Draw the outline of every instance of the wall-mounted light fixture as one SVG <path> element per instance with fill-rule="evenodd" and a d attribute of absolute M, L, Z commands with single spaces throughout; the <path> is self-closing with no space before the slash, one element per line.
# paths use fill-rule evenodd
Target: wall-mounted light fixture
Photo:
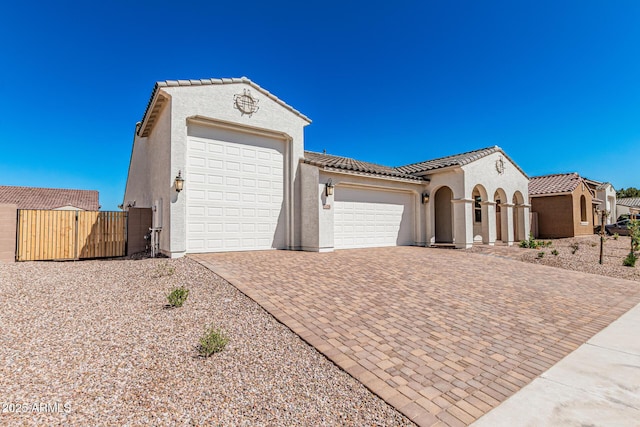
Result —
<path fill-rule="evenodd" d="M 422 194 L 422 202 L 423 204 L 427 204 L 428 203 L 430 198 L 429 194 L 425 192 L 425 193 Z"/>
<path fill-rule="evenodd" d="M 133 201 L 128 203 L 127 206 L 127 208 L 135 207 L 136 203 L 136 202 L 134 199 Z"/>
<path fill-rule="evenodd" d="M 177 176 L 176 175 L 174 183 L 175 187 L 175 191 L 179 193 L 180 192 L 183 190 L 184 182 L 184 178 L 182 178 L 181 174 L 181 170 L 179 170 L 179 172 Z"/>
<path fill-rule="evenodd" d="M 330 196 L 334 194 L 334 184 L 333 184 L 331 179 L 330 178 L 326 184 L 325 183 L 326 196 Z"/>

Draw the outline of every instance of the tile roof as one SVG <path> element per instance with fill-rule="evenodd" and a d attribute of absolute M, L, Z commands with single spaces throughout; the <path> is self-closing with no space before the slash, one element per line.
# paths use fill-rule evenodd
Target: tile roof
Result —
<path fill-rule="evenodd" d="M 566 173 L 564 174 L 555 174 L 533 177 L 529 180 L 528 191 L 530 196 L 547 194 L 566 193 L 572 192 L 583 180 L 577 173 Z"/>
<path fill-rule="evenodd" d="M 54 209 L 67 206 L 71 206 L 85 210 L 89 210 L 96 211 L 100 209 L 98 191 L 92 190 L 85 190 L 63 189 L 10 186 L 0 186 L 0 204 L 16 204 L 19 209 Z"/>
<path fill-rule="evenodd" d="M 510 162 L 514 164 L 523 175 L 527 176 L 504 152 L 499 146 L 494 146 L 439 158 L 421 162 L 398 167 L 396 169 L 402 172 L 412 174 L 420 174 L 448 167 L 463 166 L 472 162 L 480 159 L 494 153 L 498 152 L 505 156 Z"/>
<path fill-rule="evenodd" d="M 235 84 L 241 83 L 248 84 L 258 91 L 308 122 L 311 123 L 309 118 L 280 99 L 265 89 L 264 89 L 246 77 L 239 77 L 241 78 L 200 79 L 178 80 L 169 80 L 156 82 L 140 124 L 144 124 L 146 119 L 151 115 L 156 94 L 160 88 L 165 87 L 203 86 L 210 85 Z"/>
<path fill-rule="evenodd" d="M 616 204 L 624 206 L 635 207 L 640 207 L 640 197 L 636 197 L 632 198 L 618 198 L 616 202 Z"/>
<path fill-rule="evenodd" d="M 376 175 L 380 175 L 407 179 L 419 181 L 424 181 L 424 179 L 407 173 L 402 172 L 395 168 L 357 160 L 349 158 L 308 151 L 304 152 L 304 162 L 315 166 L 340 169 Z"/>
<path fill-rule="evenodd" d="M 597 190 L 605 190 L 610 186 L 613 188 L 612 184 L 608 182 L 602 182 L 585 178 L 584 177 L 585 182 L 590 185 Z"/>

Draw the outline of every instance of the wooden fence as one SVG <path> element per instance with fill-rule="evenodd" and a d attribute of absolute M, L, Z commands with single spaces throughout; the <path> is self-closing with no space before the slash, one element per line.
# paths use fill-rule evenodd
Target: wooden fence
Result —
<path fill-rule="evenodd" d="M 69 211 L 65 210 L 18 210 L 17 248 L 16 261 L 45 260 L 64 260 L 105 257 L 115 257 L 125 255 L 126 245 L 126 212 Z"/>

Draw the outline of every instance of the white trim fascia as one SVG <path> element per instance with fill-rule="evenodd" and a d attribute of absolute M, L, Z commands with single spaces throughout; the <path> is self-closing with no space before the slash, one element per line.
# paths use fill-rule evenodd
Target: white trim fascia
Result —
<path fill-rule="evenodd" d="M 430 175 L 434 175 L 438 173 L 444 172 L 453 171 L 458 173 L 463 171 L 462 168 L 464 165 L 463 166 L 457 165 L 453 165 L 451 166 L 444 167 L 442 168 L 434 169 L 427 171 L 419 173 L 417 173 L 413 174 L 417 176 L 424 177 Z"/>
<path fill-rule="evenodd" d="M 164 100 L 163 103 L 170 99 L 170 95 L 166 92 L 162 90 L 158 90 L 154 95 L 153 99 L 147 110 L 148 114 L 145 114 L 144 121 L 140 123 L 140 127 L 136 129 L 136 134 L 140 137 L 147 138 L 141 135 L 145 130 L 148 125 L 151 115 L 151 113 L 155 107 L 161 96 Z M 163 104 L 158 112 L 158 116 L 163 111 L 164 106 Z M 149 129 L 149 134 L 151 133 L 152 129 L 153 128 Z"/>
<path fill-rule="evenodd" d="M 388 187 L 380 185 L 376 185 L 363 183 L 343 182 L 340 182 L 335 184 L 336 187 L 361 188 L 392 192 L 403 193 L 408 193 L 418 195 L 421 193 L 417 190 Z"/>
<path fill-rule="evenodd" d="M 211 118 L 205 116 L 195 115 L 186 118 L 187 124 L 191 123 L 223 129 L 246 133 L 269 138 L 282 140 L 286 142 L 290 142 L 294 139 L 285 132 L 276 131 L 264 128 L 249 126 L 227 121 Z"/>

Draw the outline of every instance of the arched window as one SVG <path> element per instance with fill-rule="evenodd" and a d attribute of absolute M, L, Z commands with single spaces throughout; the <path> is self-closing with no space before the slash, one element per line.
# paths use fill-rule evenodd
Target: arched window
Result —
<path fill-rule="evenodd" d="M 587 222 L 587 210 L 586 197 L 583 195 L 582 195 L 580 200 L 581 218 L 581 222 Z"/>
<path fill-rule="evenodd" d="M 474 220 L 477 224 L 478 223 L 482 222 L 482 211 L 481 204 L 482 198 L 479 191 L 475 189 L 474 189 L 473 193 L 474 207 Z"/>

